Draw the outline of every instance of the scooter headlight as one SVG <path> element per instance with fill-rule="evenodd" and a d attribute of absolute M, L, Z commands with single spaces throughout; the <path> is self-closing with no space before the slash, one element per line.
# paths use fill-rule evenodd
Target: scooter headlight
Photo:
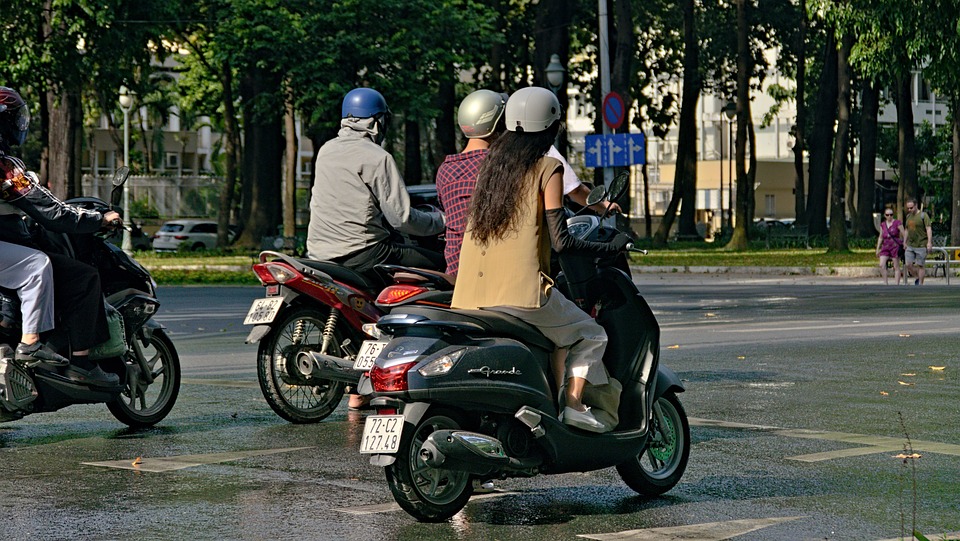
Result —
<path fill-rule="evenodd" d="M 453 368 L 455 364 L 462 356 L 466 349 L 459 349 L 431 361 L 417 370 L 422 376 L 427 377 L 442 375 L 446 374 Z"/>

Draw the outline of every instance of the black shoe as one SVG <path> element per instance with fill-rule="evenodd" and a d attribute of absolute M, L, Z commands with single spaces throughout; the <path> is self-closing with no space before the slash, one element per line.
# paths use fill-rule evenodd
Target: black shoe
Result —
<path fill-rule="evenodd" d="M 60 355 L 45 345 L 38 341 L 31 345 L 27 345 L 21 342 L 17 345 L 15 356 L 15 360 L 25 363 L 43 363 L 54 366 L 66 366 L 70 363 L 68 359 Z"/>
<path fill-rule="evenodd" d="M 65 371 L 64 375 L 75 383 L 92 386 L 105 387 L 119 387 L 119 378 L 116 374 L 104 372 L 99 366 L 95 365 L 90 369 L 84 369 L 71 364 Z"/>

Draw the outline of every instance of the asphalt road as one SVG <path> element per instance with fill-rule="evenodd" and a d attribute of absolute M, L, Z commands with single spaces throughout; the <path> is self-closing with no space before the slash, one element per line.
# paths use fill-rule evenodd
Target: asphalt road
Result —
<path fill-rule="evenodd" d="M 180 353 L 184 380 L 178 404 L 161 425 L 147 431 L 128 431 L 101 405 L 75 406 L 0 426 L 0 539 L 500 539 L 504 540 L 617 539 L 787 540 L 804 539 L 895 539 L 915 525 L 930 537 L 960 530 L 960 363 L 958 353 L 960 286 L 945 287 L 932 280 L 924 287 L 883 287 L 868 279 L 678 275 L 639 275 L 637 280 L 663 326 L 661 361 L 676 370 L 688 387 L 681 399 L 693 424 L 691 461 L 681 484 L 661 499 L 637 498 L 612 470 L 497 482 L 496 493 L 477 497 L 448 524 L 420 524 L 396 508 L 380 472 L 356 452 L 364 415 L 341 408 L 321 424 L 292 426 L 273 415 L 256 387 L 255 347 L 244 344 L 243 314 L 261 288 L 207 287 L 161 288 L 159 321 L 167 326 Z M 895 458 L 906 446 L 922 456 L 913 462 Z"/>

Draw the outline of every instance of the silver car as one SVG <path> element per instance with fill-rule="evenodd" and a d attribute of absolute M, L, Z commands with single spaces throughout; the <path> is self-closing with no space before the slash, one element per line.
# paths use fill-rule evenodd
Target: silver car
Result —
<path fill-rule="evenodd" d="M 165 222 L 153 238 L 153 247 L 156 252 L 187 250 L 191 251 L 202 250 L 211 250 L 217 247 L 217 222 L 208 220 L 194 220 L 185 219 Z"/>

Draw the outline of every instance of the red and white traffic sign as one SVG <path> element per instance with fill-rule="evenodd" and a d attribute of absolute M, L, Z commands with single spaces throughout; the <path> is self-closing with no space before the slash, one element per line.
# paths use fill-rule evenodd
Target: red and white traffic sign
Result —
<path fill-rule="evenodd" d="M 612 129 L 617 129 L 622 125 L 626 115 L 625 105 L 622 97 L 615 92 L 610 92 L 605 97 L 602 104 L 603 121 Z"/>

